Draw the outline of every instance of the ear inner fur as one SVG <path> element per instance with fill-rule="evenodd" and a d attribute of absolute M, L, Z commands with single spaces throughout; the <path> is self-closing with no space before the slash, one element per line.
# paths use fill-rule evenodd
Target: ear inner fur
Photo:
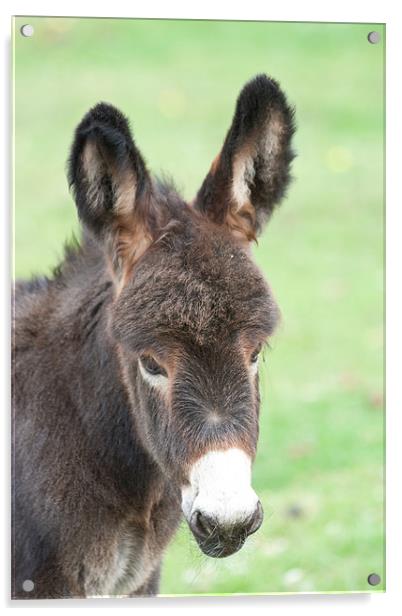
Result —
<path fill-rule="evenodd" d="M 291 146 L 291 140 L 295 129 L 293 118 L 294 114 L 277 82 L 264 75 L 258 75 L 245 86 L 239 95 L 233 120 L 221 151 L 212 163 L 211 168 L 194 201 L 194 207 L 202 212 L 215 222 L 227 225 L 235 236 L 243 235 L 243 240 L 252 241 L 259 234 L 272 213 L 274 208 L 284 196 L 290 179 L 290 164 L 294 156 Z"/>
<path fill-rule="evenodd" d="M 119 288 L 124 285 L 135 263 L 158 235 L 158 230 L 165 218 L 160 204 L 156 205 L 152 195 L 153 186 L 145 164 L 131 136 L 128 122 L 121 112 L 109 104 L 101 103 L 89 111 L 77 127 L 69 161 L 69 181 L 74 193 L 80 218 L 96 237 L 103 242 L 108 263 L 112 272 L 112 276 Z"/>

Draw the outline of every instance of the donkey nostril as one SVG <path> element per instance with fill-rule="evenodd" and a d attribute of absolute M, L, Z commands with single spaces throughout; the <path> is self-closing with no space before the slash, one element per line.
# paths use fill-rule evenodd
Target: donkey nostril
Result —
<path fill-rule="evenodd" d="M 250 520 L 247 529 L 247 535 L 250 535 L 256 532 L 260 527 L 262 523 L 263 519 L 263 509 L 260 501 L 259 502 L 258 500 L 257 507 Z"/>
<path fill-rule="evenodd" d="M 208 537 L 213 534 L 216 525 L 212 519 L 199 511 L 195 511 L 191 517 L 190 523 L 190 527 L 194 534 L 200 537 L 204 538 Z"/>

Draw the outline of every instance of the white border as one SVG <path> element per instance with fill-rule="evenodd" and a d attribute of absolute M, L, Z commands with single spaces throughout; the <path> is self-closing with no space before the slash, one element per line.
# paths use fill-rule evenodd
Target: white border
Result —
<path fill-rule="evenodd" d="M 173 0 L 168 2 L 147 0 L 141 3 L 126 2 L 115 0 L 111 3 L 87 2 L 74 0 L 54 2 L 39 0 L 33 2 L 2 2 L 1 23 L 3 48 L 2 75 L 2 132 L 3 138 L 0 185 L 3 196 L 1 211 L 2 254 L 0 259 L 1 287 L 3 298 L 1 319 L 1 347 L 3 351 L 0 390 L 6 394 L 2 410 L 3 462 L 3 495 L 9 491 L 9 422 L 8 418 L 9 362 L 8 356 L 9 338 L 9 249 L 10 151 L 9 55 L 10 54 L 10 15 L 71 15 L 117 17 L 162 17 L 179 18 L 267 20 L 286 21 L 326 21 L 387 23 L 387 249 L 387 308 L 387 581 L 387 592 L 383 594 L 311 595 L 224 598 L 216 597 L 164 599 L 138 599 L 134 601 L 117 600 L 87 601 L 10 602 L 7 598 L 9 594 L 9 499 L 3 497 L 2 518 L 2 553 L 4 565 L 1 577 L 1 594 L 5 608 L 19 610 L 26 608 L 40 610 L 48 608 L 74 610 L 75 614 L 84 609 L 102 608 L 110 611 L 119 608 L 135 609 L 136 613 L 151 609 L 175 610 L 182 609 L 198 612 L 214 610 L 242 613 L 246 608 L 263 613 L 271 610 L 285 614 L 322 613 L 322 609 L 337 610 L 356 616 L 382 613 L 391 614 L 401 609 L 402 573 L 401 527 L 402 521 L 402 502 L 400 486 L 401 447 L 398 442 L 401 432 L 402 397 L 400 384 L 401 363 L 398 359 L 398 351 L 402 350 L 401 319 L 402 311 L 400 275 L 402 228 L 401 219 L 402 201 L 400 159 L 401 140 L 402 90 L 400 86 L 401 22 L 397 1 L 388 0 L 377 2 L 342 0 L 332 3 L 307 0 L 268 2 L 253 0 L 238 4 L 205 0 L 195 4 Z"/>

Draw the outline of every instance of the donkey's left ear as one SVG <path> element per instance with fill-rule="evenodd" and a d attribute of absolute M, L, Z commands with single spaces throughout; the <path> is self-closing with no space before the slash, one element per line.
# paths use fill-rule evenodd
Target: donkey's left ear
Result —
<path fill-rule="evenodd" d="M 235 235 L 242 239 L 252 240 L 260 233 L 264 224 L 269 218 L 275 206 L 283 197 L 290 179 L 290 164 L 294 157 L 291 147 L 291 139 L 295 130 L 293 109 L 289 105 L 277 82 L 264 75 L 258 75 L 245 85 L 238 98 L 233 120 L 222 149 L 216 158 L 195 199 L 194 207 L 208 215 L 214 222 L 227 225 Z"/>

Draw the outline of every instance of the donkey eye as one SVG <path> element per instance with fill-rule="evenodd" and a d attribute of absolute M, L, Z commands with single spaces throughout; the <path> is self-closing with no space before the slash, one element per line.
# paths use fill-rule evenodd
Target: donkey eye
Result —
<path fill-rule="evenodd" d="M 165 369 L 159 364 L 158 364 L 154 358 L 148 355 L 143 355 L 145 356 L 141 356 L 140 360 L 143 367 L 150 375 L 155 376 L 161 375 L 166 377 L 167 373 Z"/>
<path fill-rule="evenodd" d="M 250 361 L 252 364 L 257 362 L 258 360 L 261 349 L 262 348 L 257 348 L 252 354 L 250 358 Z"/>

